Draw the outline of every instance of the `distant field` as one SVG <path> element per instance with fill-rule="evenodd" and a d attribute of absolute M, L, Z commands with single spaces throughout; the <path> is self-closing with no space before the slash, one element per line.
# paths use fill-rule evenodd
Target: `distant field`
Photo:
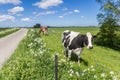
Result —
<path fill-rule="evenodd" d="M 0 28 L 0 31 L 6 30 L 10 28 Z"/>
<path fill-rule="evenodd" d="M 13 80 L 20 79 L 24 80 L 28 79 L 33 80 L 54 80 L 54 55 L 57 54 L 58 54 L 58 58 L 59 70 L 58 75 L 59 73 L 59 80 L 105 80 L 115 80 L 116 78 L 116 76 L 118 80 L 120 79 L 120 55 L 119 51 L 113 50 L 109 48 L 98 46 L 94 44 L 94 48 L 91 50 L 89 50 L 85 47 L 82 53 L 81 57 L 82 61 L 80 65 L 75 61 L 66 61 L 66 58 L 65 58 L 63 53 L 64 49 L 61 43 L 61 35 L 64 30 L 69 30 L 81 32 L 83 34 L 87 33 L 85 32 L 91 32 L 94 36 L 99 30 L 99 28 L 93 27 L 83 27 L 81 28 L 49 28 L 49 35 L 47 36 L 42 35 L 38 34 L 38 30 L 40 29 L 33 29 L 29 31 L 27 35 L 24 39 L 19 45 L 15 52 L 5 64 L 0 73 L 0 80 L 5 79 L 5 80 L 9 79 Z"/>
<path fill-rule="evenodd" d="M 6 36 L 19 30 L 19 28 L 0 28 L 0 38 Z"/>

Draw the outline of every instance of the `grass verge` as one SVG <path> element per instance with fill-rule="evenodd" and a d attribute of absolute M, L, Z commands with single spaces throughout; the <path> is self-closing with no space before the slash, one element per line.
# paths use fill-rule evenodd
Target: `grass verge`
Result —
<path fill-rule="evenodd" d="M 19 30 L 18 28 L 14 28 L 12 29 L 8 29 L 0 32 L 0 38 L 1 38 L 8 35 L 13 33 Z"/>

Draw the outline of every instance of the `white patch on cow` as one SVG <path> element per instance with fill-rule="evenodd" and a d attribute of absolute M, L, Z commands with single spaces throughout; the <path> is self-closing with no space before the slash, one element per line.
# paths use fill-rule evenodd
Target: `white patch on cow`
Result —
<path fill-rule="evenodd" d="M 62 34 L 62 41 L 64 37 L 66 39 L 68 36 L 65 36 L 63 33 L 67 33 L 71 31 L 67 30 L 66 29 Z M 62 42 L 62 44 L 64 47 L 65 40 Z"/>
<path fill-rule="evenodd" d="M 73 50 L 73 54 L 74 53 L 79 56 L 80 56 L 81 50 L 82 52 L 82 48 L 77 48 Z"/>
<path fill-rule="evenodd" d="M 71 31 L 67 30 L 65 30 L 62 34 L 62 41 L 65 36 L 64 37 L 63 33 L 67 33 Z M 64 42 L 63 41 L 63 43 L 64 43 Z"/>
<path fill-rule="evenodd" d="M 90 32 L 87 32 L 86 35 L 88 39 L 88 43 L 87 48 L 93 47 L 92 44 L 92 36 Z"/>
<path fill-rule="evenodd" d="M 70 36 L 70 40 L 69 45 L 70 46 L 73 39 L 79 35 L 81 33 L 72 31 L 71 32 L 68 36 Z"/>

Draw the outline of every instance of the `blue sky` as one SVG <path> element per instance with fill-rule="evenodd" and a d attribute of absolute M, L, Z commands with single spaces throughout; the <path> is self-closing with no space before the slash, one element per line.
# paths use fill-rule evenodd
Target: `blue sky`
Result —
<path fill-rule="evenodd" d="M 99 12 L 100 5 L 94 0 L 0 0 L 0 27 L 13 27 L 22 26 L 22 27 L 26 26 L 30 27 L 37 23 L 40 23 L 41 25 L 58 26 L 97 26 L 98 24 L 96 16 Z"/>

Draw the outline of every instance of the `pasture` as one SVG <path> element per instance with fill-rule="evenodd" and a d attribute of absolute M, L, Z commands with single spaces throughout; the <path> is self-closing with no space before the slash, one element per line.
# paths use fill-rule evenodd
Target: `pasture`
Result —
<path fill-rule="evenodd" d="M 91 50 L 89 50 L 85 47 L 82 53 L 82 57 L 86 59 L 85 60 L 89 61 L 89 63 L 89 64 L 93 64 L 97 62 L 95 61 L 99 61 L 99 63 L 101 63 L 105 65 L 107 65 L 117 71 L 118 69 L 120 70 L 119 66 L 120 64 L 119 64 L 117 69 L 115 68 L 114 68 L 117 64 L 118 63 L 120 62 L 116 60 L 119 60 L 120 58 L 120 56 L 119 51 L 112 50 L 112 49 L 100 46 L 98 46 L 94 44 L 94 48 Z M 43 35 L 41 36 L 43 40 L 44 41 L 45 41 L 47 48 L 50 48 L 53 52 L 51 53 L 55 53 L 64 54 L 62 53 L 63 51 L 63 47 L 61 43 L 61 35 L 64 30 L 70 30 L 77 31 L 83 34 L 87 33 L 85 32 L 91 32 L 94 36 L 99 30 L 99 28 L 91 27 L 93 28 L 50 28 L 49 31 L 49 36 L 43 36 Z M 88 60 L 92 60 L 90 61 Z M 111 63 L 112 62 L 114 63 Z"/>
<path fill-rule="evenodd" d="M 104 80 L 102 79 L 111 80 L 119 80 L 120 78 L 120 64 L 119 59 L 120 61 L 120 55 L 119 51 L 112 50 L 112 49 L 100 46 L 98 46 L 94 44 L 94 48 L 91 50 L 89 50 L 85 47 L 82 53 L 81 58 L 82 60 L 80 65 L 74 60 L 68 61 L 64 56 L 64 49 L 61 43 L 61 35 L 64 30 L 68 30 L 77 31 L 83 34 L 87 33 L 85 32 L 91 32 L 94 36 L 99 30 L 99 28 L 93 27 L 84 27 L 80 28 L 49 28 L 49 35 L 47 36 L 42 35 L 38 34 L 39 29 L 30 29 L 27 35 L 20 43 L 18 47 L 15 52 L 10 58 L 4 65 L 4 66 L 0 72 L 0 79 L 8 80 L 15 80 L 17 79 L 24 80 L 28 79 L 33 80 L 54 80 L 54 55 L 57 54 L 58 54 L 58 64 L 59 64 L 58 68 L 59 72 L 58 71 L 59 79 L 62 80 Z"/>

